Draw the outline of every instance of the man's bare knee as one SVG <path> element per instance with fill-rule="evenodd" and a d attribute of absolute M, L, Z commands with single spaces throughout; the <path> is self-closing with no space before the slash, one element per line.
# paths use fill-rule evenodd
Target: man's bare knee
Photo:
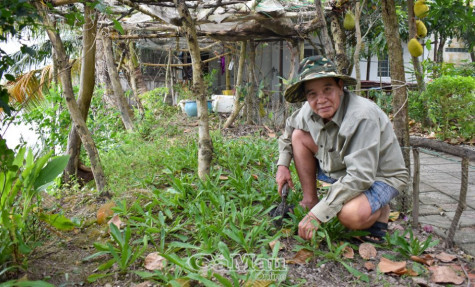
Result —
<path fill-rule="evenodd" d="M 339 211 L 338 217 L 341 223 L 345 226 L 350 229 L 358 230 L 367 228 L 368 222 L 370 218 L 371 214 L 371 208 L 367 200 L 365 195 L 361 194 L 361 195 L 351 200 L 345 204 L 340 212 Z"/>
<path fill-rule="evenodd" d="M 318 150 L 318 148 L 313 139 L 310 133 L 302 130 L 297 129 L 293 131 L 292 136 L 292 146 L 295 148 L 301 146 L 305 147 L 306 148 L 316 154 Z"/>

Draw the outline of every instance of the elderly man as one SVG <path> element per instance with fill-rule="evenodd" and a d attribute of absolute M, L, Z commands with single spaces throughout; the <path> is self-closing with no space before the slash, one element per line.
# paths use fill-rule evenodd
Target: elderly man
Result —
<path fill-rule="evenodd" d="M 389 213 L 389 201 L 405 188 L 408 180 L 408 172 L 405 166 L 401 150 L 389 119 L 385 113 L 374 103 L 347 91 L 343 86 L 356 84 L 356 79 L 338 73 L 334 64 L 323 56 L 315 56 L 304 59 L 300 64 L 298 81 L 288 87 L 283 97 L 290 103 L 306 101 L 302 107 L 287 119 L 285 132 L 279 139 L 279 158 L 276 179 L 280 195 L 284 184 L 294 187 L 289 169 L 290 162 L 293 157 L 303 192 L 303 198 L 300 205 L 311 210 L 300 222 L 298 228 L 299 237 L 310 240 L 319 223 L 328 221 L 336 216 L 344 226 L 354 230 L 366 230 L 371 233 L 362 239 L 373 242 L 381 243 L 386 232 Z M 316 179 L 333 184 L 320 202 L 317 196 Z"/>

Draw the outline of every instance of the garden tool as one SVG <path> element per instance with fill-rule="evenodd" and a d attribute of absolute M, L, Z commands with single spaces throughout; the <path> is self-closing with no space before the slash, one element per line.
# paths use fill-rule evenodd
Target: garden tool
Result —
<path fill-rule="evenodd" d="M 280 204 L 275 208 L 273 213 L 273 217 L 279 217 L 278 219 L 274 221 L 274 224 L 278 227 L 282 227 L 283 219 L 287 212 L 288 212 L 288 208 L 287 199 L 289 192 L 288 184 L 286 183 L 283 185 L 281 197 L 282 200 Z"/>

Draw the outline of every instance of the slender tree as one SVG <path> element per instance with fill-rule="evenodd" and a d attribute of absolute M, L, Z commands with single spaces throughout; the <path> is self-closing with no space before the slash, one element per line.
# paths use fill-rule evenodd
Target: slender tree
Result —
<path fill-rule="evenodd" d="M 211 162 L 213 154 L 213 150 L 212 141 L 209 132 L 209 122 L 207 100 L 202 69 L 202 64 L 196 29 L 196 23 L 192 18 L 184 0 L 173 0 L 180 16 L 183 20 L 181 24 L 185 31 L 189 51 L 191 56 L 193 73 L 192 77 L 193 81 L 192 91 L 197 100 L 197 109 L 199 122 L 198 159 L 198 175 L 200 179 L 204 179 L 209 175 Z"/>
<path fill-rule="evenodd" d="M 51 41 L 57 55 L 58 62 L 57 60 L 59 75 L 63 88 L 63 93 L 68 109 L 69 110 L 76 129 L 79 135 L 88 155 L 98 191 L 106 196 L 110 196 L 106 190 L 106 181 L 99 155 L 91 134 L 86 125 L 74 95 L 71 78 L 71 66 L 59 34 L 48 14 L 45 5 L 39 2 L 35 2 L 34 4 L 37 9 L 45 27 L 49 38 Z"/>
<path fill-rule="evenodd" d="M 384 29 L 387 42 L 390 65 L 391 80 L 393 97 L 393 120 L 395 132 L 402 150 L 406 166 L 410 170 L 409 138 L 408 121 L 408 97 L 405 76 L 402 44 L 400 38 L 397 18 L 395 0 L 382 0 L 382 17 L 384 25 Z M 410 197 L 405 194 L 399 197 L 401 206 L 405 211 L 410 208 L 409 203 Z"/>
<path fill-rule="evenodd" d="M 84 14 L 85 22 L 83 26 L 83 47 L 81 59 L 80 89 L 78 99 L 78 105 L 83 119 L 86 121 L 95 85 L 95 59 L 96 47 L 97 19 L 97 15 L 92 8 L 87 5 L 84 5 Z M 68 163 L 63 174 L 63 183 L 69 183 L 72 175 L 77 175 L 77 171 L 79 166 L 79 159 L 81 144 L 81 139 L 73 123 L 69 134 L 67 148 L 67 152 L 70 156 Z"/>

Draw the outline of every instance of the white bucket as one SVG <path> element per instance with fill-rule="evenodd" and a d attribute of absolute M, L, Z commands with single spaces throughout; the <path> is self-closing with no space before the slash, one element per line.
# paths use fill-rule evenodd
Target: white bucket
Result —
<path fill-rule="evenodd" d="M 233 111 L 234 103 L 234 96 L 224 95 L 212 95 L 213 104 L 212 102 L 213 110 L 214 112 L 223 113 L 230 113 Z"/>

